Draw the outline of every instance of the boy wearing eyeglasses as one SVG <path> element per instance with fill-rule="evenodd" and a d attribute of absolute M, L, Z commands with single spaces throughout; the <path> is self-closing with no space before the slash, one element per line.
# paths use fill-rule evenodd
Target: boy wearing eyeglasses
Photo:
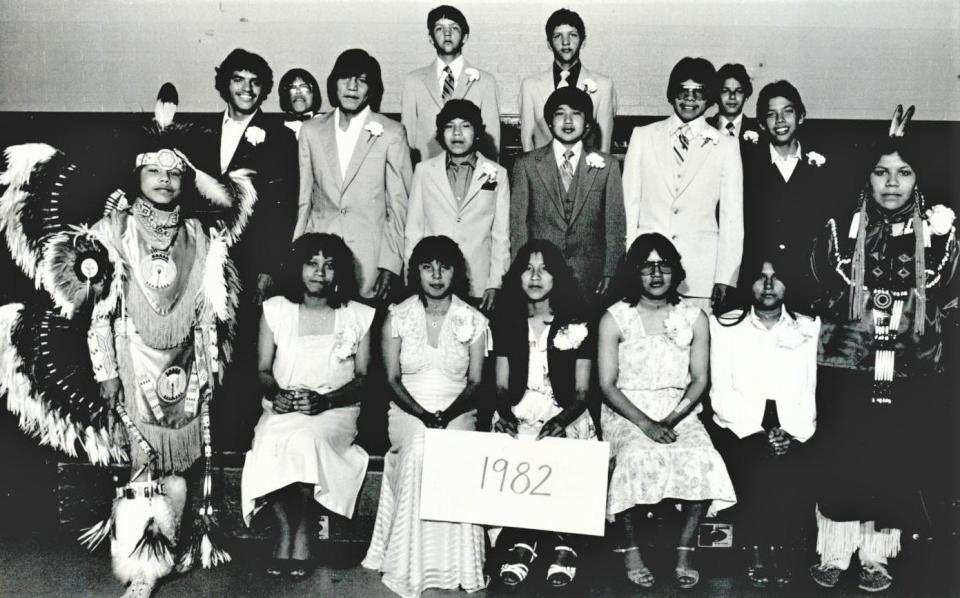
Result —
<path fill-rule="evenodd" d="M 687 276 L 678 291 L 706 311 L 720 310 L 736 285 L 742 253 L 743 235 L 743 195 L 742 168 L 737 140 L 721 134 L 707 123 L 703 114 L 717 99 L 717 74 L 712 64 L 704 58 L 685 57 L 676 64 L 671 73 L 666 94 L 674 113 L 667 119 L 634 129 L 625 159 L 623 183 L 627 233 L 626 246 L 642 233 L 657 232 L 669 237 L 683 257 Z"/>

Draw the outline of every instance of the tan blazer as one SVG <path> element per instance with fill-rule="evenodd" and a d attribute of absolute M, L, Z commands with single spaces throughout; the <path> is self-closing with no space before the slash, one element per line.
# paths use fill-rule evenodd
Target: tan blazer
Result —
<path fill-rule="evenodd" d="M 624 197 L 627 222 L 627 248 L 640 233 L 658 232 L 671 239 L 680 253 L 687 276 L 679 291 L 694 297 L 710 297 L 714 283 L 736 286 L 742 253 L 743 235 L 743 192 L 742 169 L 737 140 L 720 135 L 711 127 L 706 127 L 716 134 L 716 143 L 699 136 L 691 141 L 682 178 L 677 179 L 670 125 L 672 118 L 633 129 L 624 164 Z M 719 225 L 717 213 L 719 204 Z"/>
<path fill-rule="evenodd" d="M 403 231 L 412 174 L 409 152 L 402 126 L 381 114 L 370 112 L 365 125 L 378 122 L 384 131 L 378 137 L 364 129 L 358 138 L 345 177 L 341 177 L 336 140 L 334 110 L 320 117 L 305 122 L 301 130 L 299 143 L 300 185 L 297 223 L 294 232 L 294 239 L 308 232 L 327 232 L 341 236 L 353 252 L 356 259 L 361 296 L 370 297 L 380 268 L 401 275 L 403 254 Z"/>
<path fill-rule="evenodd" d="M 419 159 L 424 160 L 443 154 L 444 150 L 435 139 L 436 129 L 435 119 L 442 106 L 441 91 L 436 70 L 436 61 L 432 61 L 429 65 L 410 72 L 404 80 L 401 107 L 401 121 L 406 131 L 410 148 L 419 152 Z M 499 155 L 500 139 L 500 123 L 496 81 L 492 74 L 477 68 L 466 61 L 451 98 L 470 100 L 480 108 L 486 134 L 480 145 L 481 152 L 490 159 L 497 160 Z M 479 72 L 479 79 L 468 83 L 466 72 L 471 67 Z"/>
<path fill-rule="evenodd" d="M 458 203 L 453 194 L 446 171 L 446 153 L 417 164 L 414 174 L 405 230 L 405 261 L 408 262 L 414 247 L 424 236 L 445 235 L 456 241 L 466 258 L 471 284 L 471 296 L 480 297 L 486 289 L 498 289 L 510 262 L 509 216 L 510 192 L 506 169 L 479 154 L 472 181 L 464 198 Z M 487 164 L 497 172 L 492 182 L 485 179 L 484 169 Z"/>
<path fill-rule="evenodd" d="M 550 94 L 554 91 L 553 72 L 551 68 L 535 76 L 524 79 L 521 83 L 520 99 L 521 143 L 525 152 L 547 145 L 553 138 L 543 115 L 544 106 Z M 612 79 L 602 74 L 588 69 L 582 65 L 578 83 L 579 88 L 584 89 L 586 80 L 592 80 L 596 86 L 596 91 L 590 94 L 594 107 L 594 117 L 600 129 L 599 150 L 605 153 L 610 153 L 614 123 L 614 118 L 617 108 L 615 91 Z"/>

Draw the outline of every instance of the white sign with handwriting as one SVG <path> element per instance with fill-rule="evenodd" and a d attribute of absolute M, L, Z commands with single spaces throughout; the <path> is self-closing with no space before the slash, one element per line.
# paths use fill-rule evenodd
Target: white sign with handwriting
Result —
<path fill-rule="evenodd" d="M 429 429 L 425 432 L 420 519 L 470 523 L 564 532 L 599 536 L 603 535 L 607 492 L 609 444 L 601 441 L 548 438 L 540 440 L 525 437 L 513 438 L 508 434 Z"/>

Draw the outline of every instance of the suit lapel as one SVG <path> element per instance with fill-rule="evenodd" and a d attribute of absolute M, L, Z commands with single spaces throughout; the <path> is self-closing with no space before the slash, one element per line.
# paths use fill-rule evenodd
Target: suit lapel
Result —
<path fill-rule="evenodd" d="M 340 168 L 336 134 L 336 110 L 327 113 L 322 124 L 322 132 L 320 139 L 324 158 L 336 182 L 338 189 L 342 189 L 343 185 L 343 180 Z"/>
<path fill-rule="evenodd" d="M 427 90 L 429 95 L 438 107 L 442 108 L 443 104 L 442 99 L 440 94 L 439 83 L 435 75 L 434 63 L 432 63 L 424 68 L 421 73 L 421 79 L 423 84 Z"/>
<path fill-rule="evenodd" d="M 652 153 L 655 157 L 658 163 L 658 169 L 661 174 L 670 193 L 675 197 L 678 195 L 673 179 L 676 172 L 676 168 L 673 153 L 673 138 L 671 129 L 669 125 L 670 121 L 669 118 L 659 122 L 660 131 L 653 141 L 654 144 L 660 144 L 661 148 L 654 147 Z"/>
<path fill-rule="evenodd" d="M 460 212 L 461 211 L 465 210 L 466 206 L 474 199 L 481 189 L 483 185 L 480 179 L 483 177 L 483 165 L 488 162 L 478 151 L 477 156 L 478 157 L 475 170 L 466 194 L 459 207 Z"/>
<path fill-rule="evenodd" d="M 351 155 L 351 159 L 345 174 L 341 188 L 341 192 L 347 188 L 356 176 L 359 169 L 377 138 L 365 130 L 362 130 Z M 364 124 L 365 127 L 369 122 L 374 122 L 374 113 L 370 112 Z"/>
<path fill-rule="evenodd" d="M 581 154 L 576 173 L 576 185 L 574 191 L 574 203 L 570 221 L 570 225 L 574 222 L 583 208 L 586 200 L 587 195 L 593 184 L 596 179 L 599 169 L 595 168 L 590 168 L 586 163 L 587 152 L 585 147 Z"/>
<path fill-rule="evenodd" d="M 537 151 L 536 158 L 537 163 L 536 166 L 538 172 L 543 181 L 548 196 L 550 197 L 560 216 L 563 220 L 564 213 L 560 192 L 562 189 L 557 166 L 553 158 L 553 153 L 552 144 L 548 144 Z"/>
<path fill-rule="evenodd" d="M 471 88 L 476 82 L 469 82 L 467 79 L 466 71 L 472 67 L 465 59 L 464 61 L 463 68 L 455 86 L 454 90 L 451 95 L 451 99 L 464 99 Z"/>
<path fill-rule="evenodd" d="M 686 159 L 678 194 L 682 194 L 691 183 L 709 155 L 714 149 L 715 144 L 701 135 L 691 140 L 691 144 Z"/>
<path fill-rule="evenodd" d="M 448 177 L 446 173 L 446 152 L 435 159 L 431 160 L 427 170 L 434 182 L 442 192 L 442 194 L 455 213 L 461 208 L 458 205 Z"/>

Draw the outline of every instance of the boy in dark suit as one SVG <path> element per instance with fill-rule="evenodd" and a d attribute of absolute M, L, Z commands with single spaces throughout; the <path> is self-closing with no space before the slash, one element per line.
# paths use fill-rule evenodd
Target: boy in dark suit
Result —
<path fill-rule="evenodd" d="M 555 90 L 548 98 L 544 107 L 544 119 L 549 125 L 553 140 L 550 144 L 522 155 L 517 160 L 513 169 L 510 212 L 511 246 L 513 254 L 530 239 L 537 238 L 548 240 L 560 247 L 578 280 L 582 292 L 595 309 L 601 307 L 624 249 L 622 241 L 626 231 L 622 188 L 619 164 L 611 155 L 600 152 L 586 151 L 582 139 L 589 129 L 588 120 L 593 113 L 593 105 L 588 93 L 579 88 L 567 86 Z"/>
<path fill-rule="evenodd" d="M 793 308 L 807 313 L 813 290 L 809 276 L 809 258 L 812 241 L 828 217 L 831 187 L 827 159 L 821 154 L 801 144 L 800 135 L 806 115 L 806 109 L 799 93 L 791 83 L 781 80 L 766 85 L 759 93 L 757 104 L 757 119 L 761 132 L 760 142 L 744 144 L 742 155 L 744 171 L 744 250 L 743 263 L 756 263 L 761 255 L 777 256 L 778 269 L 787 274 L 795 283 L 791 291 Z M 751 276 L 749 269 L 743 269 L 744 276 Z M 741 284 L 739 288 L 748 289 L 750 284 Z"/>
<path fill-rule="evenodd" d="M 718 107 L 718 113 L 707 119 L 710 125 L 729 136 L 745 141 L 755 141 L 758 134 L 757 124 L 754 120 L 745 116 L 743 112 L 746 100 L 753 94 L 753 87 L 749 76 L 743 64 L 733 64 L 729 63 L 722 66 L 717 72 L 717 80 L 720 84 Z"/>

